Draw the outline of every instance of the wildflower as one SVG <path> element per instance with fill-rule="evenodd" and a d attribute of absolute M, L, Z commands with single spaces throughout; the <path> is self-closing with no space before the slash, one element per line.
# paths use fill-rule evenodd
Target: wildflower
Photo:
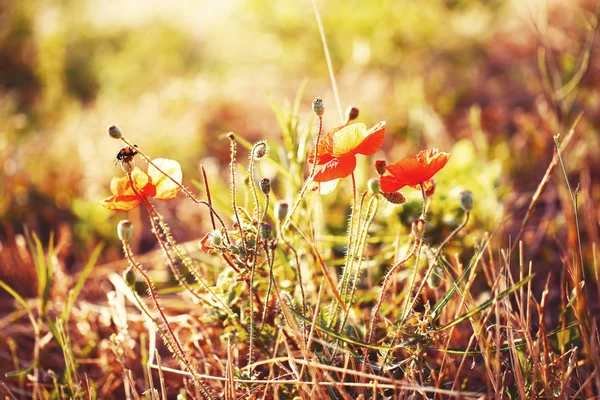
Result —
<path fill-rule="evenodd" d="M 395 164 L 386 166 L 387 171 L 393 176 L 382 176 L 380 179 L 382 192 L 395 192 L 406 186 L 417 187 L 422 183 L 426 191 L 430 190 L 434 187 L 431 178 L 444 167 L 448 161 L 450 154 L 445 152 L 441 152 L 437 149 L 428 149 L 418 153 L 414 157 L 404 158 Z"/>
<path fill-rule="evenodd" d="M 315 174 L 313 181 L 318 183 L 330 181 L 346 177 L 353 173 L 356 166 L 356 154 L 368 155 L 372 155 L 381 147 L 384 138 L 386 122 L 384 121 L 379 123 L 370 129 L 363 123 L 356 123 L 334 129 L 321 139 L 317 149 L 316 160 L 316 164 L 323 167 Z M 310 151 L 308 162 L 310 163 L 314 162 L 314 151 Z"/>
<path fill-rule="evenodd" d="M 176 197 L 179 191 L 179 186 L 167 177 L 151 164 L 148 168 L 148 173 L 144 172 L 136 166 L 127 176 L 121 177 L 116 177 L 111 180 L 110 187 L 113 196 L 107 198 L 101 201 L 101 205 L 108 209 L 119 211 L 128 211 L 133 209 L 143 202 L 143 197 L 149 197 L 160 200 L 170 200 Z M 179 163 L 173 160 L 165 159 L 157 159 L 152 162 L 177 182 L 181 184 L 182 174 Z"/>

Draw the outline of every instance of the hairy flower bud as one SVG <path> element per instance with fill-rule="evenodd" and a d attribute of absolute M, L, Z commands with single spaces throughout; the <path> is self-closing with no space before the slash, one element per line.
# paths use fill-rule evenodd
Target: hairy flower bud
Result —
<path fill-rule="evenodd" d="M 132 268 L 128 268 L 124 273 L 124 274 L 123 278 L 129 287 L 134 287 L 137 279 L 135 274 Z"/>
<path fill-rule="evenodd" d="M 263 178 L 260 182 L 260 188 L 263 193 L 263 194 L 267 195 L 270 193 L 271 187 L 270 179 L 266 178 Z"/>
<path fill-rule="evenodd" d="M 389 193 L 383 192 L 382 194 L 383 196 L 389 203 L 394 204 L 401 204 L 407 201 L 406 200 L 406 199 L 401 192 L 397 191 L 399 192 L 387 192 Z"/>
<path fill-rule="evenodd" d="M 467 190 L 460 193 L 460 202 L 461 206 L 466 212 L 470 212 L 472 210 L 474 203 L 474 196 L 472 192 Z"/>
<path fill-rule="evenodd" d="M 271 224 L 267 223 L 262 223 L 259 231 L 261 237 L 266 240 L 270 238 L 272 233 L 272 228 Z"/>
<path fill-rule="evenodd" d="M 279 221 L 283 221 L 286 217 L 288 213 L 289 208 L 289 204 L 288 203 L 283 201 L 280 201 L 275 204 L 274 211 L 275 216 Z"/>
<path fill-rule="evenodd" d="M 128 242 L 130 241 L 133 235 L 134 228 L 133 223 L 128 220 L 121 220 L 118 225 L 117 230 L 118 236 L 121 241 Z"/>
<path fill-rule="evenodd" d="M 386 172 L 386 168 L 387 162 L 384 160 L 377 160 L 375 163 L 375 168 L 377 172 L 380 176 L 384 175 Z"/>
<path fill-rule="evenodd" d="M 372 195 L 376 195 L 380 193 L 381 186 L 380 185 L 379 179 L 375 178 L 371 178 L 373 179 L 369 179 L 368 184 L 368 188 L 370 192 Z"/>
<path fill-rule="evenodd" d="M 322 99 L 318 97 L 313 100 L 312 105 L 313 111 L 318 117 L 322 117 L 324 115 L 325 109 L 324 103 Z"/>
<path fill-rule="evenodd" d="M 346 116 L 347 122 L 353 121 L 354 120 L 358 117 L 359 113 L 359 109 L 351 106 L 346 109 Z"/>
<path fill-rule="evenodd" d="M 425 220 L 421 219 L 422 218 L 418 218 L 413 221 L 412 228 L 412 233 L 415 237 L 416 239 L 421 240 L 422 240 L 425 232 L 426 224 Z"/>
<path fill-rule="evenodd" d="M 115 125 L 113 125 L 108 128 L 108 133 L 110 137 L 117 139 L 121 139 L 123 135 L 122 134 L 121 130 Z"/>
<path fill-rule="evenodd" d="M 266 141 L 260 141 L 254 144 L 253 151 L 252 157 L 253 156 L 255 160 L 259 160 L 261 159 L 268 154 L 269 148 Z"/>

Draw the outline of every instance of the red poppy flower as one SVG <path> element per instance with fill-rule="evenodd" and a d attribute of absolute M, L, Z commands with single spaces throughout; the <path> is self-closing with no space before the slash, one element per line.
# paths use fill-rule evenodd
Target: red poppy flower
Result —
<path fill-rule="evenodd" d="M 422 183 L 427 191 L 432 185 L 430 181 L 433 176 L 445 166 L 449 159 L 451 153 L 441 152 L 437 149 L 428 149 L 418 153 L 412 157 L 402 159 L 398 163 L 386 166 L 386 170 L 392 175 L 384 176 L 380 177 L 381 190 L 384 192 L 395 192 L 406 186 L 418 187 Z"/>
<path fill-rule="evenodd" d="M 170 200 L 176 197 L 179 191 L 179 187 L 162 173 L 152 165 L 149 165 L 147 173 L 135 167 L 129 176 L 116 177 L 111 180 L 110 187 L 113 196 L 107 198 L 101 201 L 101 205 L 108 209 L 119 211 L 128 211 L 135 208 L 143 201 L 141 197 L 149 197 L 160 200 Z M 182 174 L 180 164 L 174 160 L 164 159 L 157 159 L 152 162 L 179 183 L 182 181 Z"/>
<path fill-rule="evenodd" d="M 329 132 L 321 139 L 317 149 L 316 164 L 323 167 L 315 174 L 313 181 L 317 183 L 331 181 L 349 176 L 354 170 L 356 166 L 356 154 L 368 155 L 372 155 L 381 147 L 384 138 L 386 122 L 384 121 L 379 123 L 370 129 L 363 123 L 356 123 L 345 126 L 339 127 Z M 310 151 L 308 162 L 312 164 L 314 161 L 314 151 Z"/>

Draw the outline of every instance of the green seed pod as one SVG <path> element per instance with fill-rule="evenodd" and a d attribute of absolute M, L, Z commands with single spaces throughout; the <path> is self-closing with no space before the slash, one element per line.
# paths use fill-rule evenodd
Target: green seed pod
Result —
<path fill-rule="evenodd" d="M 394 204 L 401 204 L 406 202 L 406 199 L 401 192 L 397 192 L 385 193 L 384 191 L 382 194 L 383 196 L 389 203 Z"/>
<path fill-rule="evenodd" d="M 272 228 L 271 224 L 267 223 L 262 223 L 260 227 L 260 236 L 265 240 L 270 238 L 272 233 Z"/>
<path fill-rule="evenodd" d="M 346 116 L 347 122 L 353 121 L 354 120 L 358 117 L 359 113 L 359 109 L 351 106 L 346 109 Z"/>
<path fill-rule="evenodd" d="M 325 109 L 324 103 L 322 99 L 318 97 L 313 100 L 312 105 L 313 111 L 318 117 L 322 117 L 324 115 Z"/>
<path fill-rule="evenodd" d="M 137 279 L 135 274 L 132 268 L 128 268 L 124 273 L 124 274 L 123 278 L 129 287 L 134 287 Z"/>
<path fill-rule="evenodd" d="M 271 184 L 269 179 L 267 178 L 263 178 L 260 182 L 260 188 L 263 193 L 263 194 L 268 195 L 270 192 L 271 188 Z"/>
<path fill-rule="evenodd" d="M 381 186 L 380 185 L 379 179 L 375 178 L 371 178 L 373 179 L 369 179 L 368 184 L 368 188 L 370 192 L 372 195 L 376 195 L 380 193 Z"/>
<path fill-rule="evenodd" d="M 133 223 L 128 220 L 121 220 L 118 225 L 117 230 L 118 236 L 121 241 L 125 242 L 129 242 L 131 239 L 133 235 L 134 229 Z"/>
<path fill-rule="evenodd" d="M 472 210 L 474 203 L 474 196 L 472 192 L 467 190 L 460 193 L 460 202 L 461 206 L 465 211 L 469 212 Z"/>
<path fill-rule="evenodd" d="M 108 128 L 108 133 L 110 137 L 117 139 L 121 139 L 123 135 L 122 134 L 121 130 L 115 125 L 113 125 Z"/>
<path fill-rule="evenodd" d="M 288 203 L 283 201 L 280 201 L 275 204 L 274 211 L 274 213 L 276 217 L 279 221 L 283 221 L 286 217 L 288 213 L 289 208 L 289 204 Z"/>

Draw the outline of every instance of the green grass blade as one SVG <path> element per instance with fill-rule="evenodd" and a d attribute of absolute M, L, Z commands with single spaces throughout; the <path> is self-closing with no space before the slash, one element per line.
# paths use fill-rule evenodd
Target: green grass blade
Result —
<path fill-rule="evenodd" d="M 532 280 L 535 275 L 534 273 L 520 281 L 512 287 L 500 293 L 492 299 L 486 301 L 473 309 L 447 324 L 442 326 L 435 329 L 435 331 L 439 332 L 447 329 L 458 324 L 467 319 L 489 307 L 495 302 L 513 293 L 525 285 Z"/>
<path fill-rule="evenodd" d="M 39 330 L 38 325 L 33 314 L 32 310 L 24 299 L 14 290 L 7 284 L 0 279 L 0 286 L 12 296 L 13 296 L 18 303 L 24 308 L 36 332 Z"/>

